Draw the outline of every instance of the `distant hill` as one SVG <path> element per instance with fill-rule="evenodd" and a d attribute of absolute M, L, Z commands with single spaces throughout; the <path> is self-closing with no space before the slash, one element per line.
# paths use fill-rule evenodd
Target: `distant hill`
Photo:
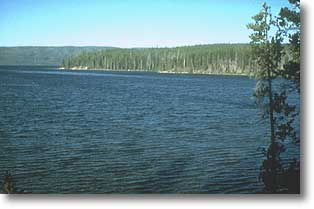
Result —
<path fill-rule="evenodd" d="M 60 66 L 63 60 L 75 56 L 84 52 L 95 52 L 101 50 L 107 49 L 111 49 L 114 47 L 100 47 L 92 46 L 76 47 L 72 46 L 56 47 L 48 47 L 42 46 L 44 47 L 32 46 L 26 46 L 24 47 L 0 47 L 0 65 L 33 65 L 56 66 Z"/>

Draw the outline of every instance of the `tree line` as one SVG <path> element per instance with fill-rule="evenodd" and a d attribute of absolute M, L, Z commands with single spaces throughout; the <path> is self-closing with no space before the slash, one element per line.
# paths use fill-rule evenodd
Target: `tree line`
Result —
<path fill-rule="evenodd" d="M 251 49 L 249 44 L 212 44 L 210 45 L 205 45 L 187 46 L 168 48 L 135 48 L 129 49 L 121 48 L 117 48 L 87 53 L 85 52 L 67 59 L 63 61 L 62 67 L 67 68 L 99 69 L 118 70 L 160 71 L 193 73 L 224 74 L 249 74 L 253 72 L 253 61 L 251 55 Z"/>

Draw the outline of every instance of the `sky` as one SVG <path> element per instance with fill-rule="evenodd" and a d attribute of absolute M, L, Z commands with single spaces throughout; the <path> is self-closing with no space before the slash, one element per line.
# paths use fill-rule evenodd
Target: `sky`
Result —
<path fill-rule="evenodd" d="M 88 0 L 0 0 L 0 46 L 109 46 L 129 48 L 134 47 L 169 47 L 187 45 L 222 43 L 248 43 L 250 31 L 245 26 L 252 21 L 251 17 L 259 11 L 264 0 Z M 273 13 L 277 13 L 281 7 L 289 5 L 287 0 L 266 0 Z"/>

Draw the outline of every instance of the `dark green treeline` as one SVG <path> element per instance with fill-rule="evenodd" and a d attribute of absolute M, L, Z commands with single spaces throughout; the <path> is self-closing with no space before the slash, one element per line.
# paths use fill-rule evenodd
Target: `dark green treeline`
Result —
<path fill-rule="evenodd" d="M 76 69 L 97 69 L 120 70 L 158 71 L 161 72 L 186 73 L 231 74 L 250 74 L 253 68 L 250 47 L 248 44 L 214 44 L 210 45 L 187 46 L 170 48 L 137 48 L 129 49 L 117 48 L 100 51 L 81 54 L 64 60 L 62 67 Z"/>

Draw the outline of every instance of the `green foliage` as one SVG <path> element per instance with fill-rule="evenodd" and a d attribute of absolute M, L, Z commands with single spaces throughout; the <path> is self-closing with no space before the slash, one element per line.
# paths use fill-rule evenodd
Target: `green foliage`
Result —
<path fill-rule="evenodd" d="M 63 61 L 63 67 L 68 68 L 78 67 L 92 69 L 128 70 L 153 71 L 189 72 L 192 73 L 211 73 L 250 74 L 254 68 L 252 66 L 250 48 L 248 44 L 215 44 L 211 45 L 188 46 L 171 48 L 152 48 L 112 49 L 88 53 L 83 53 L 79 55 Z"/>
<path fill-rule="evenodd" d="M 301 42 L 300 38 L 301 34 L 301 30 L 300 7 L 300 0 L 288 0 L 292 4 L 292 8 L 285 7 L 281 9 L 278 19 L 281 30 L 289 40 L 289 44 L 286 51 L 285 51 L 287 59 L 283 66 L 283 70 L 280 75 L 288 80 L 291 80 L 294 84 L 300 94 L 300 54 Z"/>
<path fill-rule="evenodd" d="M 12 175 L 11 175 L 7 170 L 3 180 L 2 190 L 4 194 L 10 194 L 15 192 L 15 189 Z"/>
<path fill-rule="evenodd" d="M 264 3 L 261 11 L 253 17 L 254 23 L 249 24 L 247 27 L 253 31 L 250 37 L 252 50 L 254 59 L 258 68 L 256 73 L 257 83 L 254 94 L 258 103 L 261 107 L 264 117 L 269 118 L 270 132 L 271 137 L 269 146 L 265 154 L 266 158 L 261 167 L 261 177 L 264 183 L 266 192 L 276 193 L 280 192 L 297 193 L 300 191 L 299 184 L 299 162 L 291 164 L 289 168 L 284 167 L 280 158 L 281 153 L 285 151 L 282 141 L 289 140 L 294 143 L 299 143 L 299 137 L 296 133 L 295 120 L 298 115 L 296 104 L 289 104 L 288 99 L 289 95 L 295 91 L 300 92 L 300 32 L 300 18 L 297 17 L 298 12 L 294 11 L 299 8 L 299 0 L 290 0 L 295 6 L 293 11 L 286 8 L 281 9 L 279 17 L 273 17 L 269 7 Z M 290 43 L 286 45 L 282 44 L 285 37 L 289 37 Z M 275 87 L 273 82 L 280 80 L 280 85 Z M 296 185 L 288 184 L 291 180 L 295 181 Z M 289 31 L 293 27 L 293 32 Z M 290 86 L 292 82 L 295 86 Z"/>

